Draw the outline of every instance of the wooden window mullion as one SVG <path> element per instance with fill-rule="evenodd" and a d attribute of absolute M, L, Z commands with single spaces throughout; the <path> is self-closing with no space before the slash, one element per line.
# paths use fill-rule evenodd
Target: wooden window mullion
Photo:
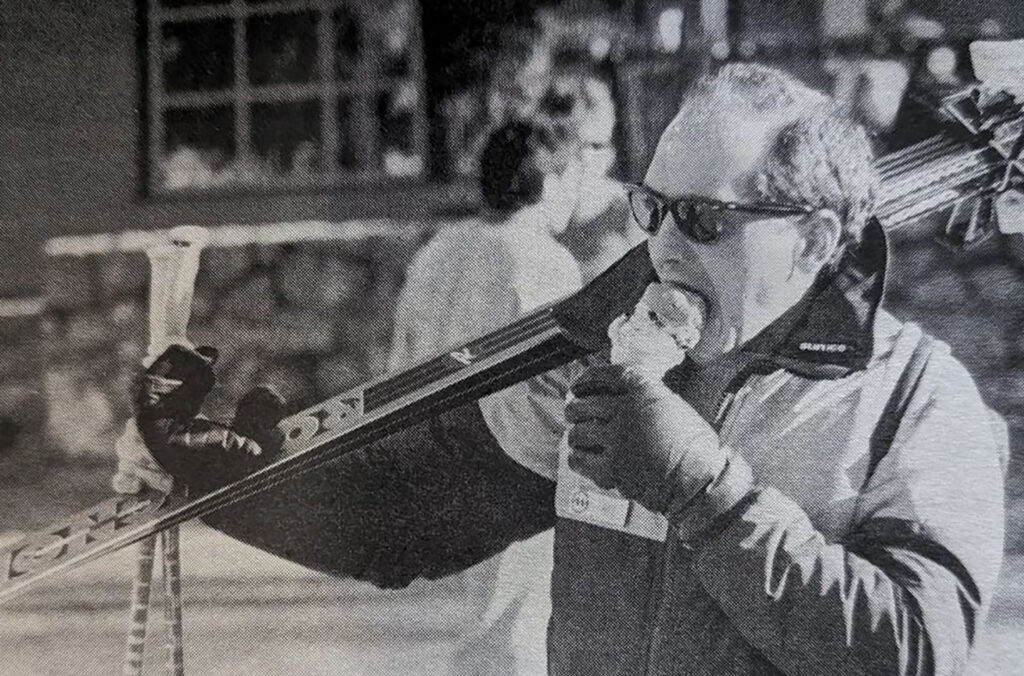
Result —
<path fill-rule="evenodd" d="M 410 75 L 417 90 L 417 104 L 413 112 L 413 153 L 421 159 L 423 170 L 426 171 L 428 146 L 428 131 L 427 127 L 425 73 L 422 25 L 422 3 L 414 3 L 416 18 L 412 39 L 410 61 Z"/>
<path fill-rule="evenodd" d="M 335 29 L 333 22 L 333 11 L 334 3 L 324 0 L 319 5 L 317 28 L 321 113 L 320 124 L 322 156 L 321 171 L 327 174 L 336 174 L 338 169 L 339 134 L 337 115 L 337 99 L 336 90 L 333 85 L 335 76 L 334 67 L 334 51 Z"/>
<path fill-rule="evenodd" d="M 232 7 L 235 24 L 234 37 L 234 85 L 233 90 L 235 95 L 234 128 L 236 154 L 235 163 L 246 163 L 253 157 L 251 130 L 251 115 L 250 104 L 252 96 L 249 80 L 249 69 L 247 43 L 247 16 L 245 0 L 233 0 Z"/>
<path fill-rule="evenodd" d="M 163 24 L 161 12 L 156 0 L 151 0 L 150 10 L 147 17 L 147 39 L 148 99 L 147 109 L 149 127 L 147 160 L 149 169 L 147 191 L 156 188 L 162 173 L 159 169 L 165 154 L 164 138 L 165 134 L 164 123 L 164 85 L 161 55 L 163 39 Z"/>
<path fill-rule="evenodd" d="M 357 82 L 372 83 L 376 86 L 359 88 L 359 94 L 352 97 L 353 125 L 358 163 L 364 173 L 386 173 L 382 166 L 377 165 L 378 158 L 383 165 L 383 157 L 379 156 L 380 135 L 376 107 L 378 97 L 382 88 L 382 67 L 378 41 L 370 37 L 374 22 L 366 3 L 360 2 L 354 5 L 360 21 L 363 38 L 357 66 Z"/>

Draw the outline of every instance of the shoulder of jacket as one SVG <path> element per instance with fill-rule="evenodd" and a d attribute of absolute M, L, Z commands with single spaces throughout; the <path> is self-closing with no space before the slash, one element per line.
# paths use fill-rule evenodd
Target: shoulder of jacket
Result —
<path fill-rule="evenodd" d="M 462 224 L 443 228 L 414 255 L 410 265 L 410 275 L 424 274 L 431 277 L 441 269 L 487 268 L 498 274 L 500 270 L 510 269 L 514 264 L 513 255 L 505 241 L 485 225 L 476 226 Z"/>
<path fill-rule="evenodd" d="M 903 322 L 884 311 L 879 311 L 876 321 L 874 354 L 868 369 L 877 373 L 883 372 L 895 379 L 907 369 L 919 348 L 928 350 L 927 359 L 922 376 L 921 388 L 923 392 L 935 394 L 950 387 L 961 394 L 977 390 L 973 377 L 955 356 L 947 343 L 929 334 L 914 322 Z"/>
<path fill-rule="evenodd" d="M 1007 425 L 1002 416 L 985 403 L 976 379 L 955 355 L 947 343 L 927 334 L 921 327 L 912 322 L 901 322 L 884 312 L 879 329 L 883 340 L 876 344 L 876 358 L 873 363 L 875 369 L 882 369 L 893 385 L 908 366 L 915 349 L 924 341 L 930 342 L 929 353 L 918 383 L 912 397 L 908 413 L 915 420 L 924 419 L 926 410 L 937 409 L 944 412 L 945 422 L 971 426 L 977 432 L 984 430 L 991 433 L 992 446 L 1005 470 L 1009 452 Z M 972 440 L 975 445 L 982 441 L 981 437 Z"/>

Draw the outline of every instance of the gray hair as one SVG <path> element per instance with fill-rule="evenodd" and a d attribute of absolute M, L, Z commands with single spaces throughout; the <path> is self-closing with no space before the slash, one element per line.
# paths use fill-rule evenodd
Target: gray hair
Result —
<path fill-rule="evenodd" d="M 875 207 L 879 186 L 879 176 L 873 161 L 873 153 L 864 129 L 839 110 L 833 99 L 779 70 L 757 64 L 731 63 L 697 81 L 684 97 L 677 119 L 684 123 L 686 118 L 702 112 L 728 116 L 756 114 L 769 120 L 775 133 L 771 148 L 752 180 L 751 191 L 763 200 L 805 204 L 834 211 L 843 222 L 845 242 L 858 240 Z"/>

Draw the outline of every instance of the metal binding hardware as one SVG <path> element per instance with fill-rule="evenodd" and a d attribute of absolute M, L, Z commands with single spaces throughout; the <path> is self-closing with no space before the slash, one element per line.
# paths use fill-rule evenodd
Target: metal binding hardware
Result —
<path fill-rule="evenodd" d="M 1002 180 L 995 190 L 1000 193 L 1004 192 L 1012 187 L 1011 185 L 1015 176 L 1019 178 L 1024 178 L 1024 165 L 1021 160 L 1024 160 L 1024 128 L 1017 135 L 1011 150 L 1008 154 L 1004 155 L 1007 159 L 1007 163 Z M 993 146 L 999 153 L 999 148 L 994 145 Z"/>
<path fill-rule="evenodd" d="M 975 86 L 944 99 L 940 114 L 971 135 L 980 151 L 991 152 L 1004 161 L 995 161 L 995 176 L 978 176 L 975 189 L 963 192 L 961 197 L 952 200 L 953 207 L 943 231 L 938 240 L 943 246 L 955 250 L 969 250 L 990 239 L 998 230 L 995 223 L 993 201 L 996 196 L 1012 188 L 1024 175 L 1024 128 L 1019 124 L 1021 105 L 1009 94 L 1004 92 L 992 93 L 983 92 Z M 979 164 L 992 164 L 992 160 L 982 161 L 979 156 Z M 946 201 L 936 198 L 936 202 Z"/>

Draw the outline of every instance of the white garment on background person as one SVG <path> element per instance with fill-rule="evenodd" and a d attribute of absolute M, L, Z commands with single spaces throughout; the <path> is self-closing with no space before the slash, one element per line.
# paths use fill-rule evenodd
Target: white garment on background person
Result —
<path fill-rule="evenodd" d="M 389 365 L 392 370 L 402 369 L 504 326 L 526 313 L 577 291 L 582 286 L 580 269 L 570 252 L 551 236 L 542 206 L 536 205 L 519 210 L 503 223 L 469 223 L 448 227 L 438 233 L 414 258 L 398 303 L 394 337 Z M 525 541 L 514 543 L 493 562 L 485 562 L 465 572 L 469 595 L 490 597 L 475 627 L 462 638 L 453 660 L 451 676 L 540 676 L 547 673 L 546 632 L 551 610 L 550 579 L 553 566 L 553 531 L 549 530 Z M 480 404 L 487 416 L 487 397 Z"/>
<path fill-rule="evenodd" d="M 577 291 L 582 283 L 578 264 L 568 250 L 554 239 L 546 227 L 543 208 L 535 204 L 515 212 L 507 221 L 499 223 L 469 222 L 441 229 L 413 259 L 397 304 L 389 369 L 394 370 L 404 368 L 504 326 L 526 313 Z"/>

